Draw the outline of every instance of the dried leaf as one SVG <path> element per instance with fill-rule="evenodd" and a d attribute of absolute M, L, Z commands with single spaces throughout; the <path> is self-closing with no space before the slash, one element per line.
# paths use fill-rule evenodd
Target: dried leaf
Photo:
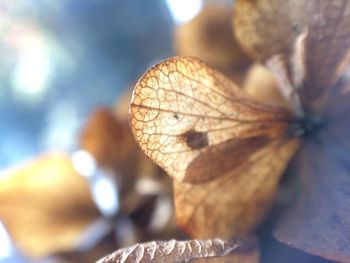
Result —
<path fill-rule="evenodd" d="M 200 262 L 214 262 L 208 259 L 221 257 L 230 256 L 230 262 L 247 262 L 251 263 L 258 262 L 259 254 L 258 241 L 254 238 L 247 238 L 245 239 L 239 239 L 231 241 L 226 241 L 218 239 L 208 240 L 200 240 L 178 241 L 174 240 L 168 241 L 156 241 L 140 244 L 127 248 L 121 249 L 106 257 L 98 261 L 98 263 L 114 263 L 118 262 L 122 263 L 133 262 L 148 262 L 159 263 L 167 262 L 171 263 L 190 262 L 199 262 L 197 259 L 202 259 Z"/>
<path fill-rule="evenodd" d="M 338 68 L 345 63 L 344 58 L 349 62 L 349 57 L 344 56 L 349 52 L 350 42 L 350 3 L 346 0 L 312 0 L 308 1 L 298 0 L 236 0 L 234 18 L 236 36 L 246 51 L 258 60 L 266 62 L 278 76 L 280 87 L 287 98 L 298 111 L 302 105 L 305 110 L 319 110 L 327 92 L 343 72 Z"/>
<path fill-rule="evenodd" d="M 33 257 L 41 257 L 60 250 L 71 249 L 78 245 L 82 234 L 87 228 L 99 215 L 90 194 L 89 188 L 84 178 L 75 173 L 68 156 L 60 153 L 45 155 L 28 163 L 21 167 L 15 168 L 0 174 L 0 219 L 8 229 L 16 244 L 27 255 Z"/>
<path fill-rule="evenodd" d="M 178 54 L 194 56 L 201 59 L 210 66 L 219 70 L 224 73 L 229 77 L 233 79 L 238 83 L 242 80 L 245 71 L 251 62 L 247 55 L 245 55 L 234 37 L 232 25 L 232 8 L 222 4 L 215 4 L 214 3 L 205 5 L 199 15 L 189 22 L 176 28 L 174 36 L 175 40 L 175 47 Z"/>
<path fill-rule="evenodd" d="M 238 166 L 241 162 L 262 145 L 257 145 L 254 138 L 262 138 L 259 143 L 265 142 L 285 135 L 291 116 L 284 110 L 276 106 L 261 103 L 248 96 L 239 88 L 218 72 L 209 68 L 197 59 L 189 57 L 177 57 L 165 61 L 150 69 L 139 81 L 135 88 L 130 109 L 130 120 L 133 133 L 142 150 L 171 176 L 179 181 L 192 182 L 204 182 L 220 176 Z M 207 160 L 215 160 L 217 149 L 224 150 L 226 141 L 248 148 L 234 159 L 229 155 L 220 154 L 223 162 L 216 161 L 212 162 Z M 230 147 L 234 149 L 238 152 L 238 148 Z"/>

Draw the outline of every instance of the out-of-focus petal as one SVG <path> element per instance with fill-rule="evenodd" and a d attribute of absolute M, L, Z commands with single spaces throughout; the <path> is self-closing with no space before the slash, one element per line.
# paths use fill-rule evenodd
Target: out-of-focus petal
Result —
<path fill-rule="evenodd" d="M 255 230 L 265 217 L 271 206 L 278 186 L 279 180 L 291 157 L 294 153 L 298 145 L 298 140 L 279 140 L 277 139 L 252 154 L 234 169 L 230 170 L 223 174 L 219 169 L 215 172 L 222 175 L 207 183 L 197 184 L 190 184 L 174 181 L 174 194 L 177 222 L 191 237 L 202 238 L 217 237 L 230 238 L 247 234 Z M 230 154 L 230 150 L 226 148 L 226 154 Z M 207 163 L 202 164 L 205 168 Z M 234 154 L 231 159 L 235 159 Z"/>
<path fill-rule="evenodd" d="M 80 242 L 81 235 L 91 222 L 99 216 L 99 214 L 90 195 L 89 188 L 83 177 L 75 173 L 68 155 L 56 153 L 58 154 L 47 154 L 28 163 L 21 167 L 10 170 L 0 174 L 0 220 L 3 221 L 9 232 L 18 246 L 26 255 L 34 257 L 41 257 L 49 254 L 55 251 L 70 249 L 76 246 Z"/>
<path fill-rule="evenodd" d="M 253 96 L 262 101 L 267 102 L 273 103 L 291 109 L 287 102 L 283 97 L 277 86 L 276 80 L 271 72 L 267 68 L 260 64 L 255 63 L 251 66 L 245 75 L 245 79 L 243 83 L 243 89 L 249 94 Z"/>
<path fill-rule="evenodd" d="M 175 31 L 174 37 L 176 52 L 181 55 L 188 55 L 197 57 L 201 59 L 210 66 L 219 70 L 224 73 L 238 84 L 243 80 L 244 73 L 252 61 L 242 50 L 238 44 L 233 33 L 232 22 L 232 8 L 222 4 L 209 4 L 204 7 L 199 15 L 189 22 L 178 27 Z"/>
<path fill-rule="evenodd" d="M 331 128 L 323 131 L 306 141 L 292 164 L 293 170 L 291 172 L 299 177 L 299 193 L 296 199 L 283 215 L 274 232 L 275 237 L 282 242 L 286 244 L 300 249 L 312 254 L 318 255 L 329 259 L 344 262 L 350 262 L 350 193 L 349 189 L 350 181 L 350 156 L 349 139 L 343 143 L 343 138 L 332 132 Z"/>
<path fill-rule="evenodd" d="M 329 89 L 343 73 L 343 65 L 349 63 L 349 56 L 346 56 L 350 47 L 350 3 L 346 0 L 312 0 L 308 1 L 298 0 L 236 0 L 234 18 L 236 36 L 246 51 L 256 59 L 269 65 L 279 77 L 280 86 L 285 95 L 297 109 L 299 104 L 303 106 L 304 110 L 319 110 Z"/>

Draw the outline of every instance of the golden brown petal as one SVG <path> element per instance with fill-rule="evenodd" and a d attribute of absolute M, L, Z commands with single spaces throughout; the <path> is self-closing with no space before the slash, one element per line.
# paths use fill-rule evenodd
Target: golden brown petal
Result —
<path fill-rule="evenodd" d="M 226 238 L 234 236 L 244 235 L 253 231 L 264 218 L 272 203 L 278 184 L 280 178 L 288 162 L 298 146 L 298 139 L 276 139 L 274 140 L 265 142 L 265 145 L 255 152 L 247 156 L 236 169 L 229 170 L 224 173 L 219 169 L 216 172 L 221 176 L 207 183 L 201 184 L 191 184 L 180 182 L 174 180 L 174 193 L 177 222 L 190 236 L 198 238 L 205 238 L 215 236 Z M 217 153 L 210 161 L 225 165 L 221 160 L 222 156 Z M 236 155 L 230 155 L 230 148 L 224 148 L 221 154 L 228 154 L 234 162 Z M 205 168 L 210 167 L 208 163 L 201 163 Z M 239 149 L 245 151 L 244 147 L 239 147 Z"/>
<path fill-rule="evenodd" d="M 295 17 L 300 15 L 296 12 L 298 7 L 300 6 L 300 0 L 293 1 L 271 0 L 235 0 L 234 19 L 234 26 L 236 37 L 246 51 L 255 59 L 261 61 L 266 61 L 275 55 L 279 54 L 287 56 L 293 52 L 293 45 L 295 40 L 299 34 L 299 28 L 293 26 L 293 24 Z"/>
<path fill-rule="evenodd" d="M 249 94 L 253 96 L 261 101 L 267 102 L 274 103 L 279 105 L 290 109 L 290 105 L 288 105 L 286 101 L 283 97 L 277 86 L 276 80 L 271 72 L 267 68 L 260 64 L 256 63 L 250 67 L 246 74 L 245 79 L 243 83 L 243 89 Z"/>
<path fill-rule="evenodd" d="M 299 182 L 300 192 L 295 201 L 291 206 L 283 215 L 274 233 L 275 237 L 282 242 L 286 244 L 300 249 L 312 254 L 318 255 L 329 259 L 344 262 L 350 262 L 350 193 L 349 189 L 350 183 L 350 159 L 349 136 L 346 141 L 330 130 L 327 129 L 305 143 L 297 155 L 297 159 L 293 163 L 293 172 L 299 176 Z M 342 128 L 349 127 L 349 122 Z"/>
<path fill-rule="evenodd" d="M 349 51 L 350 45 L 350 2 L 346 0 L 312 0 L 308 1 L 298 0 L 236 0 L 234 19 L 236 36 L 246 51 L 250 53 L 254 58 L 264 62 L 280 76 L 279 80 L 282 91 L 297 110 L 299 102 L 307 111 L 309 106 L 314 110 L 319 108 L 324 98 L 326 90 L 330 88 L 343 72 L 337 68 L 345 63 L 344 58 Z M 300 102 L 295 98 L 296 94 L 300 96 Z"/>
<path fill-rule="evenodd" d="M 91 153 L 95 158 L 100 166 L 105 167 L 113 167 L 120 166 L 136 149 L 127 121 L 117 116 L 108 108 L 100 107 L 93 112 L 81 133 L 80 142 L 81 147 Z"/>
<path fill-rule="evenodd" d="M 203 182 L 219 176 L 233 168 L 235 164 L 248 157 L 250 153 L 249 149 L 242 152 L 240 159 L 227 162 L 222 170 L 217 171 L 218 165 L 215 155 L 217 150 L 215 146 L 226 149 L 220 145 L 229 140 L 235 144 L 243 146 L 249 138 L 262 138 L 267 140 L 285 135 L 288 124 L 289 115 L 282 108 L 261 103 L 248 96 L 228 79 L 218 72 L 209 68 L 199 60 L 191 57 L 175 57 L 162 62 L 151 69 L 140 79 L 135 88 L 130 110 L 130 117 L 131 125 L 135 138 L 148 157 L 152 159 L 170 175 L 179 181 L 196 182 Z M 251 148 L 252 152 L 261 147 L 256 145 Z M 193 166 L 197 169 L 189 169 Z M 226 156 L 226 161 L 230 158 Z"/>
<path fill-rule="evenodd" d="M 8 229 L 16 244 L 24 254 L 33 257 L 41 257 L 59 251 L 71 249 L 75 248 L 79 243 L 82 234 L 87 228 L 99 215 L 90 194 L 88 186 L 84 178 L 75 173 L 68 156 L 56 153 L 58 154 L 47 154 L 21 167 L 4 172 L 0 176 L 0 219 Z"/>
<path fill-rule="evenodd" d="M 216 4 L 212 3 L 206 5 L 202 10 L 199 15 L 189 22 L 180 26 L 175 30 L 174 39 L 176 51 L 179 55 L 186 55 L 198 57 L 210 66 L 223 72 L 237 83 L 241 81 L 244 74 L 243 73 L 251 62 L 251 59 L 243 53 L 234 36 L 231 22 L 232 18 L 232 7 L 222 4 Z"/>

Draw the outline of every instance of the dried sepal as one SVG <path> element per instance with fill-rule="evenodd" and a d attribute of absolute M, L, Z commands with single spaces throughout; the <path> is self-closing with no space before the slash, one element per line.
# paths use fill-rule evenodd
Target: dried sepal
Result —
<path fill-rule="evenodd" d="M 79 175 L 75 172 L 68 155 L 61 153 L 50 153 L 37 158 L 19 167 L 13 168 L 0 174 L 0 219 L 5 225 L 14 241 L 24 254 L 36 258 L 45 256 L 54 252 L 76 248 L 81 238 L 82 233 L 86 230 L 91 223 L 99 217 L 99 213 L 93 202 L 87 182 Z"/>
<path fill-rule="evenodd" d="M 279 184 L 279 180 L 291 157 L 295 152 L 298 146 L 298 140 L 293 140 L 282 139 L 271 142 L 255 141 L 256 144 L 260 146 L 260 149 L 250 155 L 240 163 L 238 168 L 229 170 L 225 173 L 221 173 L 220 169 L 217 171 L 221 176 L 207 183 L 195 184 L 191 184 L 174 181 L 174 194 L 177 223 L 186 233 L 192 237 L 201 238 L 209 238 L 214 236 L 224 238 L 245 235 L 254 231 L 266 216 L 273 202 L 274 197 Z M 249 145 L 230 144 L 226 141 L 221 150 L 221 154 L 230 156 L 233 160 L 239 157 L 240 152 L 248 151 Z M 213 158 L 218 164 L 225 165 L 222 161 L 231 162 L 228 160 L 223 160 L 218 153 Z M 207 168 L 207 162 L 203 162 L 202 165 Z"/>
<path fill-rule="evenodd" d="M 235 81 L 240 82 L 243 78 L 243 73 L 251 63 L 251 59 L 243 52 L 236 40 L 234 35 L 231 21 L 232 19 L 232 8 L 224 4 L 220 4 L 208 3 L 195 18 L 187 23 L 181 25 L 175 29 L 174 40 L 176 52 L 180 55 L 185 55 L 198 57 L 210 66 L 219 70 Z"/>
<path fill-rule="evenodd" d="M 245 50 L 257 60 L 265 62 L 278 76 L 281 88 L 287 98 L 297 111 L 302 106 L 306 110 L 319 110 L 323 103 L 328 91 L 336 81 L 343 73 L 345 60 L 349 63 L 349 57 L 344 56 L 349 52 L 350 42 L 350 3 L 346 0 L 313 0 L 309 1 L 297 0 L 238 0 L 235 4 L 234 20 L 236 36 Z"/>
<path fill-rule="evenodd" d="M 130 120 L 133 133 L 142 150 L 171 176 L 177 180 L 196 183 L 208 181 L 238 167 L 243 160 L 260 147 L 254 143 L 254 138 L 261 138 L 267 141 L 285 135 L 291 115 L 280 107 L 259 102 L 248 95 L 220 73 L 210 68 L 199 60 L 191 57 L 176 57 L 167 60 L 153 67 L 140 79 L 135 88 L 130 108 Z M 217 149 L 224 148 L 227 141 L 240 145 L 248 148 L 240 154 L 238 159 L 233 159 L 227 154 L 220 154 L 227 161 L 223 162 L 216 161 L 207 161 L 216 159 Z"/>
<path fill-rule="evenodd" d="M 282 242 L 310 253 L 333 260 L 344 262 L 350 262 L 350 244 L 349 240 L 350 212 L 348 208 L 350 204 L 350 194 L 349 190 L 350 180 L 349 174 L 350 170 L 350 160 L 349 156 L 350 146 L 350 140 L 349 136 L 350 122 L 349 114 L 350 84 L 349 78 L 345 76 L 333 89 L 332 101 L 328 105 L 328 110 L 324 116 L 327 121 L 322 130 L 318 131 L 312 138 L 304 142 L 296 158 L 292 163 L 292 173 L 299 178 L 299 192 L 295 200 L 282 216 L 274 232 L 275 237 Z"/>
<path fill-rule="evenodd" d="M 260 64 L 256 63 L 250 67 L 245 76 L 243 84 L 243 89 L 249 94 L 262 101 L 267 102 L 274 103 L 290 109 L 290 107 L 285 100 L 282 95 L 277 86 L 276 80 L 271 72 L 267 68 Z"/>
<path fill-rule="evenodd" d="M 127 122 L 126 117 L 122 118 L 113 113 L 113 111 L 107 108 L 102 107 L 96 109 L 91 115 L 82 130 L 80 138 L 80 144 L 82 148 L 92 154 L 101 167 L 115 168 L 123 164 L 129 157 L 132 154 L 136 151 L 136 146 L 132 139 L 133 139 Z"/>
<path fill-rule="evenodd" d="M 191 262 L 220 262 L 211 260 L 209 259 L 218 258 L 226 259 L 224 258 L 228 256 L 232 263 L 237 262 L 255 263 L 259 261 L 259 246 L 257 240 L 252 237 L 250 238 L 238 239 L 231 241 L 225 241 L 220 239 L 204 240 L 198 240 L 178 241 L 174 240 L 166 241 L 156 241 L 138 244 L 128 248 L 121 249 L 106 257 L 98 261 L 98 263 L 127 263 L 142 262 L 146 263 L 150 262 L 155 263 L 161 263 L 166 262 L 170 263 Z"/>
<path fill-rule="evenodd" d="M 350 248 L 349 237 L 350 213 L 348 208 L 350 201 L 348 187 L 350 183 L 348 166 L 350 165 L 350 160 L 348 154 L 349 149 L 345 147 L 332 137 L 333 141 L 328 141 L 321 146 L 315 141 L 305 143 L 298 155 L 297 160 L 293 163 L 293 167 L 297 170 L 300 177 L 299 195 L 280 220 L 277 228 L 274 233 L 278 240 L 312 254 L 318 255 L 326 258 L 343 262 L 350 262 Z M 330 136 L 324 134 L 321 136 Z"/>

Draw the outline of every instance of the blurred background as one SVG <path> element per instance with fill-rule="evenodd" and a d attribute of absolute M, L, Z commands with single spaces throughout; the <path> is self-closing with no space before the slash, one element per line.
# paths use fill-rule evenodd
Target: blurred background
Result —
<path fill-rule="evenodd" d="M 98 105 L 113 105 L 122 91 L 134 82 L 145 69 L 158 60 L 166 58 L 172 54 L 172 28 L 174 24 L 172 17 L 171 1 L 155 0 L 147 3 L 143 1 L 97 0 L 60 0 L 56 1 L 34 0 L 17 0 L 11 1 L 1 0 L 0 5 L 0 30 L 1 34 L 0 45 L 0 116 L 1 120 L 0 133 L 0 169 L 6 168 L 43 151 L 55 149 L 71 150 L 76 147 L 76 133 L 89 114 Z"/>

